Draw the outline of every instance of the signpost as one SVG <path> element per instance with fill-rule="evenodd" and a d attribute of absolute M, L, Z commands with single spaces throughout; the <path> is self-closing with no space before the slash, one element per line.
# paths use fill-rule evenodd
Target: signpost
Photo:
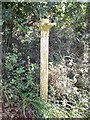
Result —
<path fill-rule="evenodd" d="M 48 95 L 48 59 L 49 45 L 49 32 L 50 28 L 51 28 L 57 24 L 55 23 L 51 23 L 50 24 L 49 19 L 41 19 L 40 24 L 40 26 L 39 26 L 41 30 L 41 34 L 40 49 L 40 94 L 41 98 L 45 100 L 46 101 L 47 101 Z"/>

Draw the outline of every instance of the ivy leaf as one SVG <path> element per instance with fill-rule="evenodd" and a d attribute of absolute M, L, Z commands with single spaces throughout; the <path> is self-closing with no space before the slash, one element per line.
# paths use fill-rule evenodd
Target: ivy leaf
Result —
<path fill-rule="evenodd" d="M 22 68 L 17 68 L 16 71 L 16 73 L 20 74 L 25 72 L 25 70 L 21 67 Z"/>

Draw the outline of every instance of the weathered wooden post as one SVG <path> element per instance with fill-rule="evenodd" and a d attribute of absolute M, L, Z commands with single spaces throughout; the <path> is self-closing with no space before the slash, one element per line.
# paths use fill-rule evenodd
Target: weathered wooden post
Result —
<path fill-rule="evenodd" d="M 49 23 L 49 19 L 41 19 L 40 24 L 41 34 L 40 49 L 40 94 L 41 98 L 45 100 L 46 101 L 47 101 L 48 93 L 48 58 L 49 44 L 49 29 L 53 27 L 53 26 L 57 24 L 55 23 Z"/>

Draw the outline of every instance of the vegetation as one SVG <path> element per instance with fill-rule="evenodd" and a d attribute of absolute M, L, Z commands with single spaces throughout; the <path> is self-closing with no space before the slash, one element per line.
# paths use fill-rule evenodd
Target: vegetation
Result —
<path fill-rule="evenodd" d="M 2 85 L 3 83 L 2 92 L 2 102 L 3 118 L 20 120 L 20 118 L 26 118 L 30 119 L 39 118 L 80 118 L 85 119 L 89 118 L 90 113 L 89 110 L 90 94 L 89 96 L 90 88 L 90 65 L 89 67 L 90 61 L 90 34 L 89 36 L 90 28 L 90 3 L 70 2 L 63 3 L 55 2 L 47 2 L 43 3 L 37 2 L 15 2 L 17 3 L 11 2 L 2 2 L 2 30 L 3 58 L 2 63 L 3 61 L 2 74 Z M 47 18 L 48 16 L 51 22 L 55 22 L 58 24 L 50 30 L 50 34 L 49 61 L 49 89 L 48 102 L 46 102 L 40 98 L 39 86 L 40 82 L 40 52 L 39 54 L 40 46 L 40 29 L 34 24 L 42 18 Z"/>

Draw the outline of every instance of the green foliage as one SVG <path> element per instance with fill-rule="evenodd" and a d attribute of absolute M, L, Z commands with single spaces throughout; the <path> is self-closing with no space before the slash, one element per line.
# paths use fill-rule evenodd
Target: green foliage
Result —
<path fill-rule="evenodd" d="M 86 3 L 74 2 L 65 2 L 67 3 L 61 2 L 46 2 L 42 3 L 38 2 L 15 2 L 17 3 L 11 2 L 2 3 L 3 33 L 3 71 L 2 69 L 3 77 L 3 85 L 2 89 L 3 93 L 6 98 L 5 101 L 7 106 L 5 111 L 11 110 L 10 106 L 13 100 L 14 106 L 15 104 L 15 109 L 19 109 L 25 116 L 27 108 L 33 112 L 33 117 L 38 118 L 85 118 L 89 117 L 89 107 L 88 103 L 89 97 L 88 93 L 85 93 L 83 89 L 79 91 L 79 96 L 72 92 L 73 93 L 67 96 L 68 103 L 65 103 L 64 97 L 59 95 L 60 90 L 57 97 L 56 88 L 52 87 L 51 89 L 52 93 L 49 93 L 50 98 L 48 103 L 40 99 L 39 94 L 39 87 L 40 77 L 39 73 L 40 59 L 40 52 L 39 54 L 40 46 L 40 29 L 33 25 L 34 22 L 38 22 L 42 18 L 50 18 L 50 22 L 56 22 L 57 26 L 51 29 L 50 34 L 50 54 L 49 58 L 52 63 L 59 64 L 61 63 L 64 56 L 69 55 L 76 61 L 80 61 L 83 53 L 83 42 L 90 38 L 88 33 L 87 35 L 87 30 L 89 30 L 90 23 L 89 16 L 89 11 L 90 5 Z M 60 77 L 58 74 L 54 74 L 53 80 L 55 81 Z M 63 79 L 67 81 L 67 77 L 64 76 Z M 53 69 L 57 71 L 57 68 L 60 71 L 59 67 Z M 59 97 L 63 99 L 58 100 Z M 65 70 L 63 74 L 65 76 Z"/>

